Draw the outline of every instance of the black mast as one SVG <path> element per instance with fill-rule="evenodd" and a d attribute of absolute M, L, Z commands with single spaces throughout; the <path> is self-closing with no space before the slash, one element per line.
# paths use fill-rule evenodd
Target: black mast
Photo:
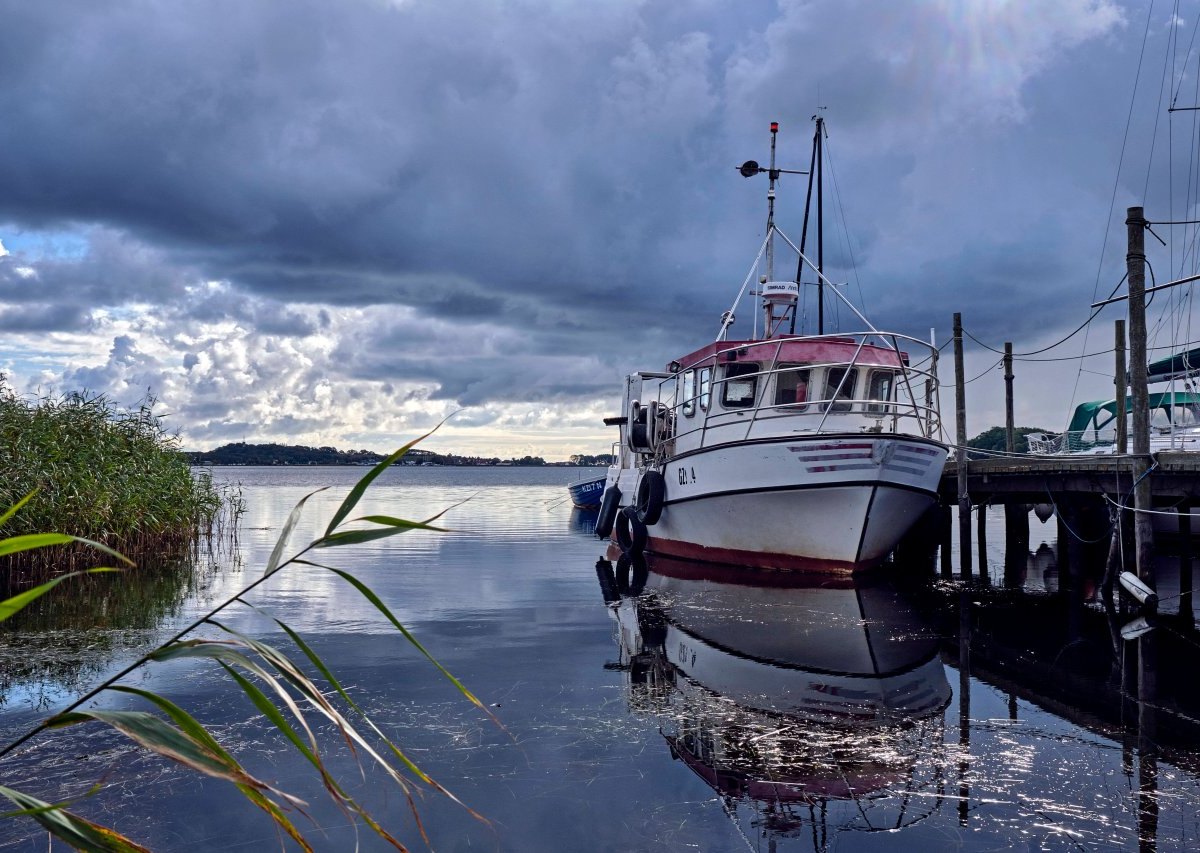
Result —
<path fill-rule="evenodd" d="M 816 179 L 817 197 L 818 280 L 817 284 L 818 302 L 818 334 L 824 334 L 823 281 L 823 208 L 822 175 L 822 150 L 823 118 L 818 115 L 813 117 L 816 123 L 810 167 L 800 244 L 801 255 L 805 252 L 814 178 Z M 799 258 L 795 281 L 800 283 L 804 269 L 804 258 Z M 791 332 L 795 331 L 796 310 L 793 310 Z"/>
<path fill-rule="evenodd" d="M 817 198 L 818 278 L 818 334 L 824 334 L 824 316 L 823 293 L 824 282 L 823 273 L 823 201 L 822 182 L 823 172 L 822 163 L 823 159 L 822 154 L 823 119 L 820 115 L 816 115 L 815 148 L 817 192 Z"/>

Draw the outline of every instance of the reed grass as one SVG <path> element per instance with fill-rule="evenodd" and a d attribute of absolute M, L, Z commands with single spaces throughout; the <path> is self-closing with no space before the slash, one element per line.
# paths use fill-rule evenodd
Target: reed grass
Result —
<path fill-rule="evenodd" d="M 100 542 L 136 559 L 147 552 L 161 557 L 185 551 L 199 536 L 211 534 L 231 504 L 205 472 L 194 473 L 180 452 L 177 437 L 168 432 L 148 399 L 135 409 L 122 408 L 104 395 L 75 393 L 54 397 L 22 398 L 0 381 L 0 507 L 15 505 L 23 496 L 34 494 L 27 507 L 6 526 L 9 536 L 49 529 Z M 80 568 L 95 553 L 74 543 L 48 551 L 22 552 L 17 564 L 51 564 L 59 570 Z"/>
<path fill-rule="evenodd" d="M 179 633 L 16 740 L 0 748 L 0 760 L 43 731 L 86 724 L 106 724 L 144 748 L 199 773 L 234 784 L 249 804 L 263 811 L 284 836 L 305 852 L 314 850 L 294 818 L 306 816 L 304 802 L 253 775 L 191 714 L 162 695 L 120 683 L 143 666 L 160 661 L 188 659 L 206 662 L 223 672 L 285 741 L 308 761 L 329 797 L 349 820 L 362 822 L 385 843 L 401 852 L 409 848 L 355 800 L 325 762 L 326 745 L 318 735 L 319 723 L 333 724 L 335 744 L 349 745 L 360 765 L 373 764 L 397 786 L 409 805 L 416 831 L 429 844 L 414 798 L 423 788 L 435 791 L 460 804 L 472 817 L 488 822 L 426 773 L 371 719 L 302 636 L 278 618 L 274 620 L 290 639 L 290 648 L 272 646 L 234 630 L 215 619 L 227 607 L 247 604 L 241 596 L 283 571 L 331 572 L 355 589 L 481 713 L 499 724 L 494 715 L 429 653 L 368 586 L 348 572 L 314 561 L 321 551 L 383 539 L 415 529 L 442 530 L 432 524 L 445 510 L 419 522 L 382 515 L 350 516 L 372 481 L 412 446 L 413 441 L 377 465 L 352 488 L 320 537 L 289 553 L 291 535 L 310 495 L 301 500 L 289 515 L 261 576 Z M 50 803 L 1 785 L 0 796 L 17 807 L 0 817 L 33 819 L 52 835 L 78 849 L 103 853 L 148 850 L 121 832 L 92 821 L 72 810 L 100 786 L 69 802 Z M 53 590 L 68 574 L 0 602 L 0 623 Z M 58 543 L 61 534 L 34 534 L 0 539 L 0 553 L 24 551 Z M 145 710 L 111 710 L 91 705 L 94 698 L 113 694 L 139 698 Z M 189 637 L 201 625 L 219 631 L 219 640 Z M 0 526 L 10 521 L 24 499 L 0 517 Z M 98 568 L 72 575 L 111 571 Z"/>

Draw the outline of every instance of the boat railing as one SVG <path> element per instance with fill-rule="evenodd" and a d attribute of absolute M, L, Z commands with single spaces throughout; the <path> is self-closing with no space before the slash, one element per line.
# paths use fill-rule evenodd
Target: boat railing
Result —
<path fill-rule="evenodd" d="M 774 366 L 734 377 L 712 378 L 707 388 L 696 387 L 689 397 L 675 396 L 674 378 L 660 384 L 660 400 L 671 399 L 670 414 L 673 440 L 702 431 L 700 446 L 707 444 L 710 431 L 745 425 L 744 439 L 750 437 L 756 427 L 776 419 L 801 417 L 812 422 L 811 431 L 819 432 L 827 428 L 829 417 L 858 416 L 863 432 L 885 432 L 899 432 L 905 422 L 913 424 L 913 433 L 932 438 L 941 432 L 936 368 L 937 351 L 926 342 L 896 334 L 892 349 L 898 354 L 894 364 L 878 361 L 877 348 L 864 355 L 864 346 L 869 337 L 884 337 L 875 332 L 857 334 L 858 344 L 851 359 L 778 366 L 782 345 L 787 339 L 772 339 L 729 347 L 745 361 L 755 360 L 754 348 L 768 348 L 757 358 Z M 802 402 L 772 402 L 767 391 L 778 386 L 770 378 L 830 369 L 844 369 L 831 395 L 807 398 Z M 885 397 L 845 396 L 846 385 L 854 368 L 875 368 L 894 371 L 897 378 Z M 714 401 L 724 398 L 723 390 L 728 383 L 756 380 L 753 405 L 739 410 L 718 411 Z M 930 356 L 914 364 L 908 362 L 898 348 L 899 338 L 930 350 Z M 850 335 L 840 334 L 825 337 L 845 341 Z M 702 416 L 693 420 L 686 412 L 694 412 Z M 717 352 L 715 362 L 720 365 L 722 352 Z M 680 430 L 687 423 L 695 423 L 690 429 Z"/>
<path fill-rule="evenodd" d="M 1029 454 L 1036 455 L 1074 454 L 1093 453 L 1117 453 L 1116 427 L 1098 429 L 1071 430 L 1060 433 L 1032 432 L 1025 435 Z M 1197 431 L 1194 427 L 1186 428 L 1174 428 L 1167 426 L 1152 426 L 1150 432 L 1151 450 L 1166 449 L 1191 449 L 1197 439 Z"/>
<path fill-rule="evenodd" d="M 1074 454 L 1094 452 L 1101 453 L 1110 453 L 1115 451 L 1117 435 L 1115 427 L 1096 429 L 1070 430 L 1059 433 L 1037 432 L 1027 433 L 1025 437 L 1029 453 L 1035 455 Z"/>

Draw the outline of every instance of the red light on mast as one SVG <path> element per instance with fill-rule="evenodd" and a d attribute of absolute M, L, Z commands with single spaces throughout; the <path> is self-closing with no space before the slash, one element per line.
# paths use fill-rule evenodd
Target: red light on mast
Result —
<path fill-rule="evenodd" d="M 777 133 L 779 128 L 778 122 L 772 122 L 770 128 L 772 133 Z"/>

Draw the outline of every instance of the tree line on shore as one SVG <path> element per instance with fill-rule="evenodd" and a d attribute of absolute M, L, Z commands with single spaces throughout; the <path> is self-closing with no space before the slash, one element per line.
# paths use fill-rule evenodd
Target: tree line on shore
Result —
<path fill-rule="evenodd" d="M 193 451 L 183 453 L 189 462 L 196 465 L 373 465 L 382 460 L 385 455 L 367 450 L 340 450 L 330 446 L 314 447 L 273 443 L 255 444 L 238 442 L 227 444 L 209 451 Z M 443 453 L 413 449 L 406 456 L 402 464 L 411 465 L 468 466 L 590 466 L 611 464 L 611 454 L 594 455 L 578 454 L 572 455 L 567 462 L 548 462 L 542 457 L 529 455 L 507 459 Z"/>

